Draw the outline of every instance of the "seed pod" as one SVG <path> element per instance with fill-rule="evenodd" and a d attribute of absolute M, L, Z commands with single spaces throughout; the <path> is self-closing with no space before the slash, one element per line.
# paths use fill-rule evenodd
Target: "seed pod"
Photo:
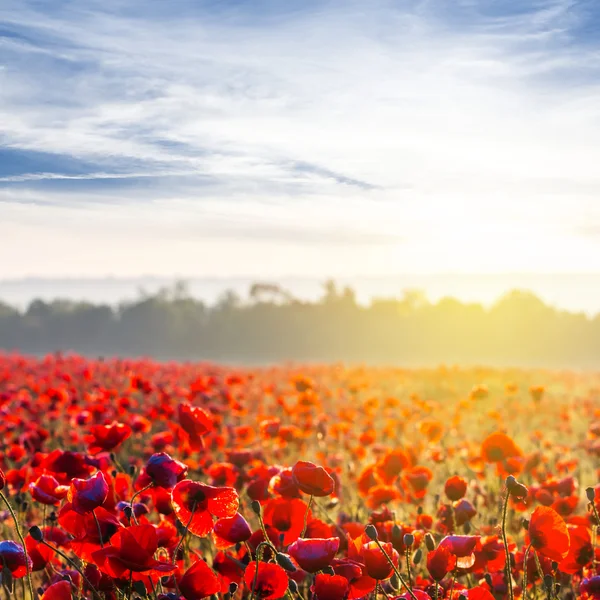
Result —
<path fill-rule="evenodd" d="M 260 503 L 256 500 L 253 500 L 251 504 L 251 508 L 254 513 L 258 516 L 262 515 L 261 514 L 261 507 Z"/>
<path fill-rule="evenodd" d="M 29 529 L 29 533 L 32 538 L 37 542 L 41 542 L 43 539 L 43 533 L 41 529 L 37 526 L 34 526 Z"/>
<path fill-rule="evenodd" d="M 417 565 L 421 562 L 423 553 L 421 548 L 418 548 L 414 554 L 413 557 L 413 565 Z"/>
<path fill-rule="evenodd" d="M 529 527 L 529 520 L 525 518 L 523 518 L 522 521 L 522 525 L 524 530 L 528 531 Z"/>
<path fill-rule="evenodd" d="M 408 548 L 410 548 L 414 543 L 415 539 L 413 534 L 409 533 L 408 533 L 404 535 L 403 539 L 404 545 Z"/>
<path fill-rule="evenodd" d="M 547 591 L 549 593 L 553 592 L 554 583 L 554 579 L 552 575 L 548 574 L 547 573 L 544 577 L 543 581 L 544 587 Z"/>
<path fill-rule="evenodd" d="M 435 548 L 435 542 L 433 537 L 431 533 L 427 533 L 424 537 L 425 543 L 428 551 L 431 552 L 436 549 Z"/>
<path fill-rule="evenodd" d="M 365 528 L 365 533 L 369 539 L 373 540 L 374 541 L 378 539 L 378 533 L 376 527 L 371 524 Z"/>
<path fill-rule="evenodd" d="M 279 552 L 275 556 L 277 564 L 289 572 L 293 572 L 297 570 L 295 566 L 288 555 L 283 553 Z"/>
<path fill-rule="evenodd" d="M 297 583 L 294 579 L 290 579 L 289 582 L 288 586 L 291 593 L 293 594 L 297 594 L 298 592 L 298 587 Z"/>
<path fill-rule="evenodd" d="M 593 487 L 590 487 L 586 488 L 586 495 L 589 502 L 594 502 L 595 498 L 595 490 Z"/>

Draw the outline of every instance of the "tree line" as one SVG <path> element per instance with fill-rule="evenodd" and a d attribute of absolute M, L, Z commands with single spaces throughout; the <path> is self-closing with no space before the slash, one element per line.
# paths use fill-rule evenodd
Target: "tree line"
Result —
<path fill-rule="evenodd" d="M 340 288 L 332 281 L 327 281 L 319 301 L 300 301 L 277 285 L 258 283 L 252 285 L 246 299 L 228 290 L 212 305 L 191 297 L 184 282 L 151 295 L 142 293 L 138 299 L 115 306 L 59 299 L 49 302 L 34 300 L 23 311 L 0 302 L 0 349 L 40 354 L 61 350 L 92 356 L 149 356 L 161 359 L 209 360 L 257 364 L 284 361 L 340 361 L 406 365 L 465 364 L 596 368 L 600 363 L 600 317 L 564 311 L 548 305 L 530 292 L 517 290 L 507 293 L 490 307 L 445 298 L 433 303 L 422 292 L 407 289 L 399 298 L 375 298 L 367 305 L 359 304 L 352 288 Z"/>

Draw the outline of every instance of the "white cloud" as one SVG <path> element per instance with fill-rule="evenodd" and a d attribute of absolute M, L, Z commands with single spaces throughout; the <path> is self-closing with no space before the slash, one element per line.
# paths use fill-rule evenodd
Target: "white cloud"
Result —
<path fill-rule="evenodd" d="M 27 31 L 29 37 L 0 39 L 7 58 L 0 73 L 0 130 L 8 147 L 69 155 L 97 166 L 83 173 L 44 170 L 0 176 L 0 206 L 0 235 L 36 239 L 10 266 L 0 265 L 0 275 L 41 272 L 66 274 L 160 272 L 214 273 L 312 273 L 317 275 L 414 271 L 600 270 L 600 251 L 587 225 L 599 221 L 597 164 L 600 157 L 600 44 L 575 39 L 576 28 L 586 17 L 576 2 L 539 2 L 536 9 L 485 17 L 486 2 L 323 2 L 279 16 L 271 9 L 191 10 L 200 4 L 183 1 L 157 16 L 161 3 L 116 2 L 74 4 L 41 14 L 28 2 L 5 0 L 0 15 L 13 31 Z M 102 188 L 104 180 L 144 180 L 148 183 Z M 56 179 L 73 184 L 87 179 L 87 188 L 53 188 Z M 53 259 L 42 267 L 35 256 L 45 246 Z M 74 256 L 66 248 L 88 243 L 90 247 Z M 210 265 L 194 258 L 209 253 Z"/>

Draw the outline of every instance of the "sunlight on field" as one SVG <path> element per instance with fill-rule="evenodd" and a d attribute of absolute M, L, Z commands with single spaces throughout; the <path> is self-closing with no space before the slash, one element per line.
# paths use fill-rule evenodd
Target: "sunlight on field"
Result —
<path fill-rule="evenodd" d="M 156 363 L 146 360 L 86 360 L 74 356 L 33 359 L 8 354 L 0 358 L 0 386 L 2 450 L 0 485 L 8 512 L 1 513 L 2 585 L 25 599 L 49 576 L 52 582 L 42 596 L 47 600 L 69 600 L 72 592 L 87 598 L 152 597 L 156 600 L 218 598 L 297 598 L 323 600 L 354 598 L 597 598 L 600 579 L 595 573 L 597 514 L 600 442 L 600 375 L 565 372 L 445 368 L 422 370 L 321 366 L 234 369 L 206 364 Z"/>

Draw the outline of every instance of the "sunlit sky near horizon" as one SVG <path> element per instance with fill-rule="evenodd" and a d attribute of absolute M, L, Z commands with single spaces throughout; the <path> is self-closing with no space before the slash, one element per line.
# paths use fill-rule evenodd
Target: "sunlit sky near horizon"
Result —
<path fill-rule="evenodd" d="M 0 279 L 30 276 L 135 276 L 143 274 L 197 276 L 346 276 L 409 273 L 600 272 L 600 3 L 595 0 L 435 0 L 424 1 L 164 0 L 2 0 L 0 7 L 0 236 L 4 250 L 0 259 Z"/>

